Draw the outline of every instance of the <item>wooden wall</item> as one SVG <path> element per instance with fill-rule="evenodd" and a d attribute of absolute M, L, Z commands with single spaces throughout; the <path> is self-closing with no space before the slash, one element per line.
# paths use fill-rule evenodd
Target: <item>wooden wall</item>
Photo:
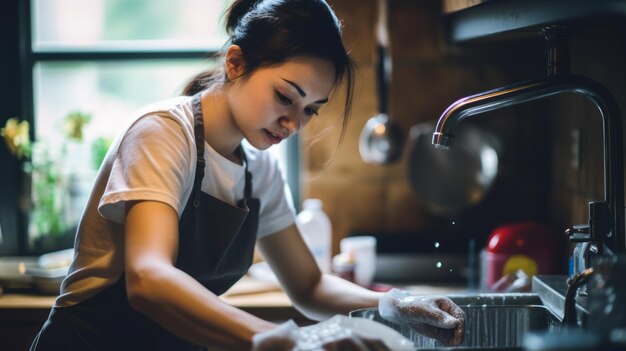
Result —
<path fill-rule="evenodd" d="M 588 223 L 588 202 L 603 200 L 603 156 L 602 121 L 598 111 L 587 99 L 571 94 L 554 98 L 550 106 L 551 110 L 551 180 L 552 184 L 550 197 L 551 221 L 553 226 L 564 228 L 573 224 Z M 581 31 L 573 34 L 570 41 L 571 72 L 594 79 L 608 89 L 616 99 L 621 110 L 623 124 L 626 107 L 626 33 L 623 29 L 606 29 L 591 31 Z M 580 143 L 578 166 L 572 159 L 574 154 L 572 147 L 576 144 L 571 133 L 578 131 Z"/>
<path fill-rule="evenodd" d="M 334 250 L 336 254 L 340 239 L 355 232 L 391 233 L 412 232 L 428 235 L 428 231 L 448 226 L 453 220 L 461 231 L 466 227 L 468 232 L 461 240 L 476 237 L 478 246 L 483 246 L 488 233 L 495 225 L 520 220 L 536 220 L 549 223 L 550 150 L 546 148 L 550 128 L 549 109 L 544 101 L 484 114 L 477 120 L 501 138 L 504 148 L 501 158 L 501 173 L 496 182 L 498 191 L 488 197 L 489 206 L 472 208 L 457 218 L 433 213 L 426 208 L 407 180 L 407 150 L 399 162 L 386 166 L 365 164 L 358 154 L 358 137 L 366 121 L 377 113 L 375 78 L 374 26 L 376 15 L 376 0 L 335 0 L 330 3 L 345 24 L 344 39 L 359 64 L 353 113 L 342 145 L 338 147 L 342 101 L 338 99 L 324 109 L 321 117 L 302 133 L 304 153 L 302 199 L 313 197 L 322 199 L 333 224 Z M 452 45 L 445 40 L 440 0 L 389 0 L 389 11 L 393 66 L 390 117 L 401 126 L 406 137 L 410 128 L 417 123 L 436 120 L 449 104 L 462 97 L 546 74 L 542 40 L 531 39 L 518 42 L 481 43 L 470 45 Z M 312 144 L 308 141 L 325 131 L 320 140 Z"/>

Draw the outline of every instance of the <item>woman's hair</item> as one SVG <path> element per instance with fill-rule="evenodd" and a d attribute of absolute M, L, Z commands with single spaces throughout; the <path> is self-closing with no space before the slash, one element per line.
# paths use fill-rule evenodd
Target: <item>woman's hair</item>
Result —
<path fill-rule="evenodd" d="M 223 51 L 230 45 L 238 45 L 241 49 L 247 75 L 262 67 L 266 67 L 282 63 L 295 56 L 310 56 L 328 60 L 333 63 L 335 70 L 335 85 L 345 80 L 346 86 L 343 125 L 340 141 L 343 137 L 352 105 L 354 85 L 354 62 L 348 54 L 341 37 L 341 24 L 331 8 L 324 0 L 235 0 L 226 12 L 226 29 L 229 39 L 219 56 L 223 56 Z M 183 91 L 183 95 L 193 95 L 216 83 L 225 81 L 224 67 L 221 65 L 213 70 L 201 73 L 190 81 Z"/>

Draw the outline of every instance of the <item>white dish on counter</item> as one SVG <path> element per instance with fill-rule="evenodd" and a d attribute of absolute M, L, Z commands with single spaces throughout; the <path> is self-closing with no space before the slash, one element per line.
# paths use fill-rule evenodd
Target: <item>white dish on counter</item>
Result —
<path fill-rule="evenodd" d="M 9 256 L 0 258 L 0 287 L 9 288 L 22 288 L 30 286 L 32 282 L 32 277 L 26 274 L 27 268 L 34 267 L 37 265 L 37 259 L 34 257 Z"/>
<path fill-rule="evenodd" d="M 7 289 L 23 289 L 34 288 L 41 293 L 48 294 L 58 294 L 59 292 L 61 283 L 67 274 L 74 254 L 73 248 L 44 254 L 38 257 L 20 256 L 4 257 L 0 258 L 0 287 Z"/>

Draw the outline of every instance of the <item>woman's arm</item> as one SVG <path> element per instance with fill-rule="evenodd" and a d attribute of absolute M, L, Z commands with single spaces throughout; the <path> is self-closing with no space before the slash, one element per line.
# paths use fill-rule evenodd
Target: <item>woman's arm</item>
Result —
<path fill-rule="evenodd" d="M 178 217 L 176 211 L 166 204 L 152 201 L 144 201 L 131 204 L 127 212 L 125 230 L 125 268 L 128 299 L 132 307 L 146 315 L 174 334 L 197 344 L 216 346 L 231 350 L 250 350 L 251 340 L 254 334 L 274 328 L 274 324 L 258 318 L 225 303 L 214 294 L 190 276 L 174 266 L 178 245 Z"/>
<path fill-rule="evenodd" d="M 270 235 L 259 240 L 259 248 L 264 258 L 270 265 L 287 293 L 298 309 L 309 318 L 316 320 L 322 320 L 337 314 L 346 314 L 353 310 L 378 306 L 378 302 L 383 293 L 374 292 L 338 277 L 321 273 L 295 225 L 291 226 L 277 233 Z"/>
<path fill-rule="evenodd" d="M 321 320 L 336 314 L 346 314 L 350 311 L 363 308 L 379 307 L 379 300 L 383 299 L 387 311 L 396 323 L 407 324 L 428 336 L 437 339 L 447 345 L 457 345 L 463 340 L 464 324 L 464 311 L 448 298 L 440 296 L 420 296 L 394 289 L 387 293 L 374 292 L 334 276 L 321 273 L 300 235 L 296 226 L 293 225 L 287 229 L 259 240 L 260 251 L 273 269 L 284 288 L 296 306 L 310 319 Z"/>

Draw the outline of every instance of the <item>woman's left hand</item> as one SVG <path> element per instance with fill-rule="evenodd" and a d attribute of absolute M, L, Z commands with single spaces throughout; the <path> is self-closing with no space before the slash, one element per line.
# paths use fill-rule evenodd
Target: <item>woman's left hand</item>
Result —
<path fill-rule="evenodd" d="M 444 296 L 422 295 L 414 295 L 406 291 L 396 289 L 392 289 L 384 295 L 379 302 L 379 312 L 383 318 L 395 323 L 409 325 L 419 333 L 426 336 L 437 340 L 447 346 L 454 346 L 458 345 L 462 342 L 464 333 L 464 324 L 465 314 L 463 310 L 450 299 Z"/>

